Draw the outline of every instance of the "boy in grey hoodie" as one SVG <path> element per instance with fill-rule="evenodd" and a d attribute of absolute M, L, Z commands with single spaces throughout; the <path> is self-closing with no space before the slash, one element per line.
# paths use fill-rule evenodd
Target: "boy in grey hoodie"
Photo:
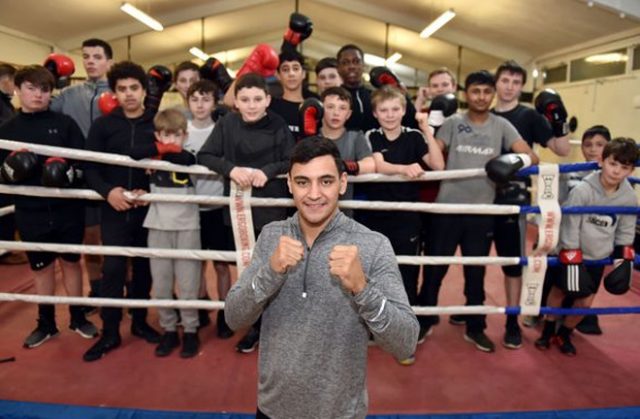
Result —
<path fill-rule="evenodd" d="M 589 213 L 580 215 L 564 215 L 562 219 L 558 246 L 560 266 L 548 269 L 545 281 L 551 281 L 553 285 L 547 301 L 549 307 L 560 307 L 565 296 L 576 297 L 572 306 L 580 308 L 590 308 L 602 280 L 604 266 L 584 266 L 583 260 L 599 260 L 613 255 L 615 268 L 604 280 L 607 290 L 614 293 L 623 293 L 611 289 L 608 284 L 624 282 L 629 285 L 634 257 L 633 244 L 635 234 L 636 216 Z M 640 153 L 634 140 L 629 138 L 616 138 L 605 146 L 602 156 L 602 170 L 589 175 L 571 191 L 564 206 L 637 206 L 638 202 L 634 191 L 627 179 L 634 169 Z M 556 332 L 556 316 L 546 316 L 542 336 L 534 343 L 538 349 L 545 350 L 549 348 L 551 343 L 556 343 L 562 353 L 572 356 L 576 355 L 576 350 L 569 336 L 584 316 L 567 316 Z"/>
<path fill-rule="evenodd" d="M 228 295 L 225 309 L 230 327 L 234 329 L 249 326 L 262 314 L 262 322 L 259 363 L 258 417 L 287 418 L 365 418 L 367 409 L 366 376 L 367 347 L 370 332 L 380 347 L 399 359 L 406 359 L 415 352 L 419 326 L 408 302 L 391 245 L 383 235 L 373 232 L 340 212 L 337 206 L 338 198 L 346 189 L 346 173 L 338 150 L 332 140 L 310 136 L 298 143 L 292 154 L 289 170 L 288 185 L 298 212 L 286 220 L 271 223 L 264 227 L 254 249 L 252 261 Z"/>

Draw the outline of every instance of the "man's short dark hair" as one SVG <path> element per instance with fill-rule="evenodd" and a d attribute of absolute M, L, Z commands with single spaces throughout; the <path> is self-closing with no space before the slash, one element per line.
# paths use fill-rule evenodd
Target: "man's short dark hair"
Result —
<path fill-rule="evenodd" d="M 180 72 L 186 71 L 189 70 L 195 71 L 199 76 L 199 68 L 197 65 L 190 61 L 186 61 L 179 63 L 176 67 L 174 73 L 174 81 L 176 81 Z"/>
<path fill-rule="evenodd" d="M 204 94 L 211 93 L 215 101 L 217 89 L 215 85 L 212 81 L 204 79 L 193 83 L 189 88 L 187 92 L 187 99 L 194 95 L 196 93 Z"/>
<path fill-rule="evenodd" d="M 336 56 L 337 60 L 339 60 L 342 53 L 349 50 L 354 50 L 359 52 L 361 57 L 364 58 L 364 51 L 358 46 L 354 44 L 347 44 L 340 48 Z"/>
<path fill-rule="evenodd" d="M 17 71 L 15 67 L 9 64 L 5 63 L 0 63 L 0 78 L 3 77 L 8 76 L 12 78 L 14 78 L 16 71 Z"/>
<path fill-rule="evenodd" d="M 467 91 L 471 85 L 488 85 L 495 88 L 495 80 L 493 76 L 489 71 L 485 70 L 481 70 L 479 71 L 473 72 L 468 75 L 465 80 L 465 91 Z"/>
<path fill-rule="evenodd" d="M 596 125 L 587 129 L 583 134 L 582 138 L 582 142 L 595 136 L 600 135 L 605 138 L 607 142 L 611 142 L 611 135 L 609 130 L 606 126 L 602 125 Z"/>
<path fill-rule="evenodd" d="M 305 65 L 305 60 L 304 56 L 297 51 L 293 50 L 285 50 L 279 54 L 279 58 L 278 71 L 279 72 L 282 65 L 285 61 L 292 62 L 298 62 L 303 69 Z"/>
<path fill-rule="evenodd" d="M 55 84 L 55 80 L 51 72 L 41 65 L 29 65 L 18 70 L 15 74 L 14 81 L 15 85 L 19 88 L 24 82 L 28 82 L 46 91 L 53 91 Z"/>
<path fill-rule="evenodd" d="M 113 53 L 111 45 L 107 42 L 103 40 L 96 38 L 91 38 L 82 42 L 82 47 L 102 47 L 105 55 L 109 59 L 113 59 Z"/>
<path fill-rule="evenodd" d="M 248 73 L 241 76 L 236 82 L 234 88 L 234 95 L 237 95 L 240 90 L 244 88 L 258 88 L 264 91 L 266 95 L 269 95 L 268 85 L 263 77 L 256 73 Z"/>
<path fill-rule="evenodd" d="M 512 60 L 508 60 L 501 64 L 496 70 L 495 79 L 498 80 L 502 73 L 506 72 L 522 76 L 522 85 L 526 84 L 527 77 L 527 73 L 526 69 L 519 65 L 516 61 Z"/>
<path fill-rule="evenodd" d="M 122 61 L 113 65 L 107 74 L 108 83 L 111 90 L 114 91 L 118 80 L 130 78 L 138 80 L 141 84 L 143 89 L 146 90 L 147 86 L 147 76 L 144 69 L 138 64 L 128 61 Z"/>
<path fill-rule="evenodd" d="M 603 160 L 610 156 L 612 156 L 614 160 L 622 164 L 635 166 L 636 163 L 639 157 L 639 153 L 638 146 L 634 139 L 626 137 L 618 137 L 608 142 L 604 148 L 602 158 Z"/>
<path fill-rule="evenodd" d="M 329 68 L 337 68 L 338 62 L 337 64 L 337 59 L 332 57 L 325 57 L 318 61 L 318 62 L 315 67 L 315 71 L 316 75 L 320 73 L 323 70 Z"/>
<path fill-rule="evenodd" d="M 346 171 L 344 162 L 334 141 L 320 136 L 312 136 L 303 139 L 297 143 L 293 149 L 291 154 L 288 173 L 290 173 L 294 164 L 306 164 L 315 158 L 327 155 L 331 156 L 334 160 L 339 173 L 341 174 Z"/>
<path fill-rule="evenodd" d="M 336 86 L 325 89 L 321 95 L 321 101 L 324 102 L 325 98 L 329 96 L 337 96 L 341 100 L 347 102 L 349 105 L 350 109 L 353 107 L 352 102 L 352 96 L 349 91 L 342 87 Z"/>

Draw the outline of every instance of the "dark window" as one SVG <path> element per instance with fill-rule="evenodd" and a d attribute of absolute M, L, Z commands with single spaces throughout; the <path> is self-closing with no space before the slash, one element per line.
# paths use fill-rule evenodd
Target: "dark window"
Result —
<path fill-rule="evenodd" d="M 566 82 L 567 78 L 567 64 L 561 64 L 554 67 L 545 67 L 542 69 L 543 73 L 544 84 Z"/>
<path fill-rule="evenodd" d="M 571 69 L 570 82 L 579 81 L 589 79 L 620 75 L 625 73 L 628 56 L 626 48 L 602 53 L 594 54 L 584 58 L 571 61 Z"/>
<path fill-rule="evenodd" d="M 633 50 L 633 57 L 632 70 L 636 70 L 640 69 L 640 46 L 636 46 Z"/>

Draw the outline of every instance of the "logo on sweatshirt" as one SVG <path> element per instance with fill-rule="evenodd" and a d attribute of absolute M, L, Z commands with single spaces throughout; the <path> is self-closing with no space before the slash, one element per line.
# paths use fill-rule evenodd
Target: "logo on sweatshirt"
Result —
<path fill-rule="evenodd" d="M 596 226 L 606 228 L 615 226 L 617 219 L 616 215 L 610 214 L 612 215 L 603 215 L 593 214 L 588 216 L 587 222 Z"/>

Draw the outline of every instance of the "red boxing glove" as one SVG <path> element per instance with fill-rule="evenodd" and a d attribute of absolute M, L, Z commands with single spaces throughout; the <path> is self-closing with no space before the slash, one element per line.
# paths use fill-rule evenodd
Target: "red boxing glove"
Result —
<path fill-rule="evenodd" d="M 111 113 L 115 108 L 119 106 L 118 101 L 114 93 L 110 92 L 104 92 L 99 96 L 98 103 L 98 107 L 103 115 L 107 115 Z"/>
<path fill-rule="evenodd" d="M 237 73 L 236 78 L 238 78 L 247 73 L 256 73 L 266 78 L 274 75 L 278 67 L 279 63 L 278 55 L 272 47 L 266 44 L 258 44 L 248 57 Z"/>
<path fill-rule="evenodd" d="M 46 59 L 43 66 L 53 74 L 56 80 L 62 77 L 68 77 L 72 75 L 75 71 L 75 67 L 74 63 L 71 58 L 65 55 L 56 53 L 51 53 Z"/>
<path fill-rule="evenodd" d="M 158 154 L 161 156 L 165 154 L 174 154 L 181 153 L 182 151 L 182 146 L 177 144 L 171 143 L 162 143 L 156 140 L 155 144 Z"/>
<path fill-rule="evenodd" d="M 344 161 L 347 174 L 352 175 L 358 175 L 359 171 L 359 164 L 357 161 L 351 160 L 346 160 Z"/>
<path fill-rule="evenodd" d="M 302 104 L 299 111 L 300 131 L 302 134 L 302 138 L 310 136 L 318 135 L 320 127 L 320 123 L 322 119 L 324 111 L 322 101 L 312 97 L 306 99 Z"/>
<path fill-rule="evenodd" d="M 370 72 L 370 82 L 374 87 L 379 88 L 388 85 L 399 89 L 404 92 L 406 89 L 405 87 L 394 73 L 390 69 L 386 67 L 381 66 L 379 67 L 374 67 Z"/>

